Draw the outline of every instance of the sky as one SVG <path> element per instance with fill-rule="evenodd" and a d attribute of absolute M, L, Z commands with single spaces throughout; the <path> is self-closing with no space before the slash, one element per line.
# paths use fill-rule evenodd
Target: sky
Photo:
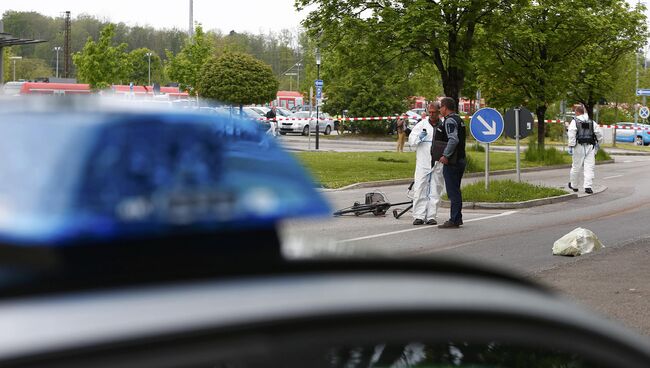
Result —
<path fill-rule="evenodd" d="M 189 26 L 189 0 L 114 0 L 106 1 L 84 0 L 1 0 L 0 5 L 0 13 L 10 10 L 23 11 L 35 11 L 42 14 L 55 17 L 68 10 L 72 12 L 72 17 L 85 13 L 117 23 L 123 22 L 131 26 L 138 25 L 147 25 L 157 28 L 176 28 L 187 30 Z M 236 32 L 265 33 L 272 31 L 277 32 L 283 29 L 298 30 L 300 21 L 306 17 L 306 12 L 298 13 L 294 7 L 294 0 L 194 0 L 194 21 L 202 24 L 205 30 L 218 29 L 225 33 L 235 30 Z"/>

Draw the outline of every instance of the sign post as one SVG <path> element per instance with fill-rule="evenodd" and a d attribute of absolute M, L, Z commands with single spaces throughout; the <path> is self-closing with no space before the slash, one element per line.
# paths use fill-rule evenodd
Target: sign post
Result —
<path fill-rule="evenodd" d="M 497 140 L 503 132 L 504 128 L 504 121 L 502 115 L 497 110 L 490 108 L 483 108 L 475 112 L 470 121 L 470 130 L 475 139 L 479 142 L 486 144 L 485 183 L 485 187 L 486 191 L 489 190 L 489 144 Z"/>
<path fill-rule="evenodd" d="M 516 141 L 516 169 L 518 182 L 521 182 L 520 173 L 521 173 L 520 148 L 520 139 L 528 136 L 532 133 L 534 120 L 532 113 L 528 110 L 522 107 L 507 110 L 505 117 L 505 133 L 507 137 L 514 138 Z"/>

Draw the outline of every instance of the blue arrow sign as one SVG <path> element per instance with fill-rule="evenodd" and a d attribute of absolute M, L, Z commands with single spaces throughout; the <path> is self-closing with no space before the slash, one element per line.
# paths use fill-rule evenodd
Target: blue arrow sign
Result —
<path fill-rule="evenodd" d="M 476 140 L 482 143 L 491 143 L 497 140 L 503 132 L 504 128 L 504 121 L 502 115 L 497 110 L 490 108 L 482 108 L 473 115 L 470 122 L 470 131 Z"/>
<path fill-rule="evenodd" d="M 323 85 L 323 80 L 315 80 L 315 87 L 318 87 L 316 88 L 321 87 L 322 89 Z"/>
<path fill-rule="evenodd" d="M 638 96 L 650 96 L 650 89 L 637 89 L 636 94 Z"/>

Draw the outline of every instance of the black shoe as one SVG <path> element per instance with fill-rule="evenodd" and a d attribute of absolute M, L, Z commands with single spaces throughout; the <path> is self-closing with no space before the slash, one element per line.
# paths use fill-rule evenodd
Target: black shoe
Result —
<path fill-rule="evenodd" d="M 437 225 L 437 221 L 435 219 L 431 219 L 427 221 L 426 224 L 429 225 Z"/>
<path fill-rule="evenodd" d="M 574 191 L 574 192 L 578 192 L 578 190 L 579 189 L 575 188 L 572 187 L 570 181 L 568 184 L 568 187 Z"/>
<path fill-rule="evenodd" d="M 413 225 L 423 225 L 426 223 L 421 219 L 416 219 L 413 221 Z"/>
<path fill-rule="evenodd" d="M 593 194 L 593 190 L 590 188 L 585 188 L 585 193 L 589 194 Z"/>
<path fill-rule="evenodd" d="M 459 228 L 459 225 L 454 223 L 450 221 L 446 221 L 444 224 L 438 225 L 438 228 Z"/>

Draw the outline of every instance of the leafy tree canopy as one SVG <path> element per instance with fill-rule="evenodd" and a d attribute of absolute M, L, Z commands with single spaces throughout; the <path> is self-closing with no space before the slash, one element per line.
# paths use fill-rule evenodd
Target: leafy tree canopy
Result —
<path fill-rule="evenodd" d="M 73 60 L 77 68 L 77 73 L 78 79 L 82 82 L 90 84 L 91 88 L 96 89 L 103 89 L 108 87 L 113 84 L 119 84 L 124 83 L 128 78 L 129 71 L 128 67 L 126 50 L 127 46 L 125 43 L 115 46 L 111 45 L 115 32 L 115 26 L 110 24 L 101 31 L 99 40 L 96 42 L 89 38 L 82 51 L 73 55 Z"/>
<path fill-rule="evenodd" d="M 257 104 L 267 103 L 275 98 L 278 90 L 278 82 L 269 66 L 247 54 L 237 53 L 226 53 L 220 57 L 209 59 L 203 67 L 197 90 L 201 96 L 236 105 Z"/>

